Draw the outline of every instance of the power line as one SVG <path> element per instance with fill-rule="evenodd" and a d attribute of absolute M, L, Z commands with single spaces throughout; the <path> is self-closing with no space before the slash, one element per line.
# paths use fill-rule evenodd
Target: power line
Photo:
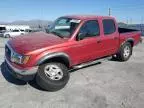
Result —
<path fill-rule="evenodd" d="M 124 7 L 122 7 L 112 8 L 114 7 L 108 8 L 108 15 L 111 16 L 111 10 L 113 9 L 113 12 L 123 12 L 124 9 L 124 13 L 131 12 L 135 12 L 143 10 L 142 9 L 142 8 L 143 7 L 144 9 L 144 5 L 140 5 L 142 6 L 142 7 L 139 6 L 140 7 L 137 7 L 133 5 L 134 6 L 128 7 L 130 6 Z M 129 11 L 129 9 L 130 9 L 130 10 Z"/>
<path fill-rule="evenodd" d="M 118 10 L 124 9 L 129 10 L 143 10 L 144 8 L 144 6 L 140 7 L 123 7 L 113 8 L 111 9 Z"/>
<path fill-rule="evenodd" d="M 143 8 L 144 5 L 142 4 L 120 4 L 115 7 L 116 6 L 110 6 L 114 8 L 118 8 L 121 7 L 119 8 L 126 7 L 138 7 L 136 6 L 141 7 L 142 6 Z"/>
<path fill-rule="evenodd" d="M 113 6 L 109 6 L 108 10 L 108 14 L 109 16 L 113 15 L 113 16 L 117 14 L 122 13 L 126 16 L 128 14 L 130 14 L 131 16 L 130 16 L 126 18 L 127 17 L 124 18 L 126 23 L 128 24 L 132 24 L 136 22 L 136 20 L 136 18 L 132 16 L 131 13 L 132 14 L 133 13 L 137 14 L 142 13 L 142 12 L 144 9 L 144 5 L 142 4 L 119 4 L 121 5 L 117 5 L 117 7 Z M 144 22 L 144 17 L 142 17 L 141 20 L 138 20 L 137 21 L 139 21 L 139 23 L 143 24 Z"/>
<path fill-rule="evenodd" d="M 142 9 L 138 8 L 134 8 L 130 10 L 129 9 L 125 9 L 124 11 L 120 9 L 113 9 L 112 7 L 114 13 L 115 12 L 125 12 L 123 13 L 128 12 L 140 12 L 141 11 L 142 13 Z"/>

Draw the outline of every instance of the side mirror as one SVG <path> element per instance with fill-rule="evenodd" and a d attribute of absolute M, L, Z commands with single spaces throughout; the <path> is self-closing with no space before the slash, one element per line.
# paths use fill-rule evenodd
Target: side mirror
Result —
<path fill-rule="evenodd" d="M 45 29 L 46 33 L 49 33 L 49 29 L 47 28 Z"/>
<path fill-rule="evenodd" d="M 48 27 L 48 29 L 52 26 L 50 25 L 46 26 Z"/>
<path fill-rule="evenodd" d="M 86 33 L 82 33 L 82 32 L 78 34 L 77 39 L 78 40 L 82 40 L 86 37 Z"/>
<path fill-rule="evenodd" d="M 46 33 L 49 33 L 50 31 L 51 25 L 48 25 L 46 29 L 45 28 Z"/>

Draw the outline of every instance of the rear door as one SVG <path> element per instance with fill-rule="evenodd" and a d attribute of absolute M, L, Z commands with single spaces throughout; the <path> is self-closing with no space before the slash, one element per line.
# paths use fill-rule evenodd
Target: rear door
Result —
<path fill-rule="evenodd" d="M 16 36 L 20 35 L 20 31 L 18 30 L 13 30 L 11 33 L 12 36 Z"/>
<path fill-rule="evenodd" d="M 114 20 L 115 19 L 103 19 L 102 22 L 103 28 L 102 26 L 103 30 L 102 40 L 101 40 L 103 44 L 102 48 L 103 50 L 103 55 L 106 56 L 113 54 L 115 54 L 117 52 L 119 45 L 119 34 L 117 30 L 117 26 Z"/>

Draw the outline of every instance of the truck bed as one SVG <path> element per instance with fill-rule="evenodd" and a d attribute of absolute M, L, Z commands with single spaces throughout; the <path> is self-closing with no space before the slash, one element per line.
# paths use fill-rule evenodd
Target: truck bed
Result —
<path fill-rule="evenodd" d="M 135 46 L 138 42 L 139 44 L 141 33 L 139 30 L 132 29 L 122 28 L 118 28 L 118 29 L 120 36 L 120 44 L 122 44 L 122 42 L 123 42 L 129 38 L 129 39 L 133 39 L 134 40 L 134 44 Z"/>
<path fill-rule="evenodd" d="M 139 31 L 135 29 L 122 28 L 119 27 L 118 30 L 119 33 L 123 33 L 134 32 Z"/>

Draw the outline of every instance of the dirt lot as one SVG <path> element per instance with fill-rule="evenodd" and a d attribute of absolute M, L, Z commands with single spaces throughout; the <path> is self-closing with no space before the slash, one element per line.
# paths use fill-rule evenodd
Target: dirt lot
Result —
<path fill-rule="evenodd" d="M 4 59 L 4 43 L 8 40 L 6 39 L 0 38 L 0 61 L 1 65 L 0 82 L 0 108 L 144 108 L 144 44 L 140 44 L 134 48 L 134 52 L 132 58 L 127 62 L 109 61 L 105 61 L 100 64 L 89 67 L 75 71 L 75 72 L 71 73 L 71 77 L 69 82 L 65 88 L 57 92 L 48 92 L 40 90 L 36 85 L 35 82 L 26 83 L 18 80 L 14 78 L 8 73 L 4 67 L 3 63 Z"/>

